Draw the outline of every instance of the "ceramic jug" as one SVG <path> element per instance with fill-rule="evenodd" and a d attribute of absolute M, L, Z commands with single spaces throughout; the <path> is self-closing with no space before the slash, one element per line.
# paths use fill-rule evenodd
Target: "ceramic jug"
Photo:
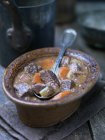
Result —
<path fill-rule="evenodd" d="M 0 64 L 6 67 L 9 63 L 17 57 L 25 52 L 35 49 L 41 48 L 44 47 L 52 47 L 54 44 L 54 34 L 55 14 L 55 0 L 8 0 L 0 0 L 0 47 Z"/>

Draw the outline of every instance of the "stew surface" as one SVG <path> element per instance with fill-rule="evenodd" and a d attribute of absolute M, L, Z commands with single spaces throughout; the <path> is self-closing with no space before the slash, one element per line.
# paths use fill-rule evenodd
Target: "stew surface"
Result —
<path fill-rule="evenodd" d="M 84 83 L 88 75 L 89 71 L 89 69 L 85 62 L 82 61 L 74 57 L 64 56 L 62 60 L 61 64 L 57 73 L 55 75 L 51 70 L 55 62 L 56 58 L 55 56 L 52 57 L 47 57 L 39 58 L 34 61 L 31 62 L 24 67 L 17 75 L 14 81 L 13 87 L 14 87 L 16 95 L 24 100 L 28 101 L 32 101 L 39 100 L 35 95 L 34 93 L 35 93 L 43 97 L 47 97 L 53 94 L 55 95 L 54 97 L 49 100 L 56 100 L 77 92 L 77 88 L 80 87 L 81 87 L 82 83 Z"/>

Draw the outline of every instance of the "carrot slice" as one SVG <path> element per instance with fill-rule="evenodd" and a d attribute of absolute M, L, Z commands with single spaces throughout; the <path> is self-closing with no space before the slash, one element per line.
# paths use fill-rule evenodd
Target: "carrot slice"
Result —
<path fill-rule="evenodd" d="M 33 76 L 33 81 L 31 82 L 36 83 L 42 83 L 40 73 L 35 73 L 34 78 Z"/>
<path fill-rule="evenodd" d="M 70 94 L 72 92 L 68 91 L 64 91 L 60 93 L 61 98 L 66 96 Z"/>
<path fill-rule="evenodd" d="M 51 69 L 54 64 L 55 61 L 54 60 L 50 58 L 51 59 L 47 58 L 49 59 L 46 59 L 41 62 L 40 61 L 40 65 L 41 65 L 43 69 Z"/>
<path fill-rule="evenodd" d="M 65 91 L 61 92 L 54 97 L 53 100 L 56 100 L 64 97 L 72 93 L 70 90 Z"/>
<path fill-rule="evenodd" d="M 64 66 L 65 67 L 60 67 L 59 72 L 59 73 L 60 78 L 64 78 L 62 79 L 66 78 L 68 71 L 69 73 L 69 68 Z"/>

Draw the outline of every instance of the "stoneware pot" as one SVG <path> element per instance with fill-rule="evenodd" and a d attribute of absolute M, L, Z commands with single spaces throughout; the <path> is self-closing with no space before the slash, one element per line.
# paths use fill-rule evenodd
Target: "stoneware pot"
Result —
<path fill-rule="evenodd" d="M 46 127 L 59 123 L 59 122 L 64 120 L 73 114 L 78 108 L 81 102 L 81 100 L 83 96 L 88 94 L 88 93 L 93 87 L 97 81 L 100 73 L 99 66 L 95 60 L 93 58 L 86 54 L 79 51 L 68 49 L 65 54 L 65 55 L 69 56 L 73 56 L 85 62 L 90 67 L 90 71 L 88 76 L 86 80 L 81 87 L 78 88 L 78 94 L 76 93 L 73 94 L 75 95 L 70 95 L 61 99 L 57 100 L 51 100 L 30 102 L 28 101 L 24 101 L 16 96 L 15 91 L 14 93 L 13 82 L 15 77 L 21 68 L 31 61 L 45 56 L 57 56 L 59 51 L 59 49 L 57 48 L 44 48 L 42 49 L 38 49 L 27 53 L 19 57 L 12 62 L 7 68 L 4 75 L 3 84 L 3 88 L 5 93 L 10 100 L 15 103 L 19 116 L 23 123 L 24 123 L 29 126 L 34 127 Z"/>
<path fill-rule="evenodd" d="M 100 49 L 105 50 L 105 37 L 104 39 L 105 33 L 105 17 L 104 19 L 105 15 L 105 10 L 93 10 L 95 11 L 86 12 L 82 13 L 78 19 L 78 22 L 81 28 L 81 32 L 87 43 L 87 45 L 88 43 L 90 47 Z"/>

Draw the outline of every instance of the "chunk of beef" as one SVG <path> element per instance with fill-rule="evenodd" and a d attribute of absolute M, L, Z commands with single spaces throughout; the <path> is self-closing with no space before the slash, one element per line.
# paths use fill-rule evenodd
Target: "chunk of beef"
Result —
<path fill-rule="evenodd" d="M 61 66 L 68 66 L 70 63 L 70 59 L 71 61 L 70 57 L 66 56 L 64 56 L 61 62 Z"/>
<path fill-rule="evenodd" d="M 59 81 L 57 77 L 52 71 L 48 70 L 43 70 L 41 71 L 40 72 L 41 78 L 44 83 L 46 84 L 50 82 L 56 83 L 59 87 L 60 84 Z"/>
<path fill-rule="evenodd" d="M 34 76 L 30 74 L 23 71 L 21 72 L 17 75 L 15 79 L 14 84 L 25 83 L 30 83 L 31 80 L 32 82 L 32 77 Z"/>
<path fill-rule="evenodd" d="M 35 73 L 40 71 L 41 70 L 42 70 L 41 66 L 38 66 L 32 62 L 33 63 L 28 64 L 24 69 L 24 71 L 31 74 L 35 74 Z"/>
<path fill-rule="evenodd" d="M 29 95 L 32 96 L 33 93 L 32 93 L 30 89 L 31 89 L 31 86 L 29 84 L 25 83 L 21 83 L 19 84 L 14 84 L 14 87 L 16 91 L 18 97 L 21 97 Z"/>
<path fill-rule="evenodd" d="M 42 94 L 44 94 L 45 96 L 49 95 L 47 96 L 58 93 L 60 90 L 60 83 L 57 77 L 52 71 L 48 70 L 42 70 L 40 73 L 42 81 L 46 84 L 46 87 L 43 91 L 42 89 Z"/>
<path fill-rule="evenodd" d="M 38 95 L 40 91 L 46 87 L 45 84 L 34 84 L 36 85 L 32 85 L 32 87 L 31 87 L 33 92 L 37 93 Z"/>
<path fill-rule="evenodd" d="M 61 91 L 69 90 L 75 86 L 75 84 L 73 80 L 71 80 L 65 79 L 67 80 L 62 80 L 61 83 Z"/>
<path fill-rule="evenodd" d="M 60 87 L 57 83 L 53 82 L 50 82 L 46 84 L 47 86 L 52 87 L 52 88 L 55 94 L 56 93 L 60 92 Z"/>

